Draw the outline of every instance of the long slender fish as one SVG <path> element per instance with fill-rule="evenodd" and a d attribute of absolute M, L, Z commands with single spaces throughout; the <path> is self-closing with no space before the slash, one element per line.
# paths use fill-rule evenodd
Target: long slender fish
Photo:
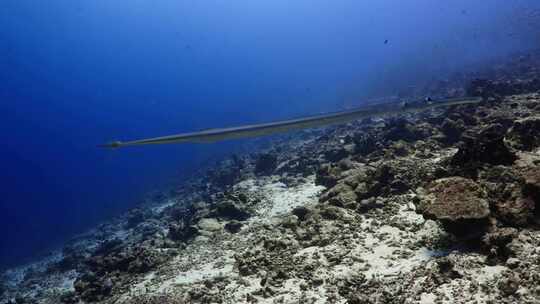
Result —
<path fill-rule="evenodd" d="M 439 100 L 430 100 L 407 103 L 385 103 L 367 106 L 345 111 L 324 114 L 274 122 L 241 126 L 235 127 L 212 129 L 166 136 L 122 142 L 123 141 L 116 141 L 101 145 L 99 147 L 112 148 L 116 148 L 129 146 L 155 144 L 186 143 L 207 143 L 231 139 L 253 137 L 310 128 L 344 123 L 367 117 L 382 116 L 407 112 L 423 111 L 430 108 L 472 104 L 480 102 L 480 98 L 469 97 L 471 98 L 459 98 Z"/>

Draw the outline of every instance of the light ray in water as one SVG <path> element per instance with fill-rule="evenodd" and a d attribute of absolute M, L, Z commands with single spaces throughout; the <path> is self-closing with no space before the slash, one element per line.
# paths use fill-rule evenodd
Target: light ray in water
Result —
<path fill-rule="evenodd" d="M 469 97 L 471 98 L 459 98 L 430 101 L 423 101 L 407 103 L 386 103 L 362 107 L 345 111 L 323 114 L 267 123 L 247 125 L 235 127 L 213 129 L 137 140 L 123 142 L 117 141 L 102 145 L 99 147 L 112 148 L 118 148 L 128 146 L 155 144 L 188 143 L 207 143 L 231 139 L 254 137 L 297 130 L 331 125 L 344 123 L 368 117 L 379 116 L 426 110 L 432 108 L 471 104 L 481 102 L 480 98 Z"/>

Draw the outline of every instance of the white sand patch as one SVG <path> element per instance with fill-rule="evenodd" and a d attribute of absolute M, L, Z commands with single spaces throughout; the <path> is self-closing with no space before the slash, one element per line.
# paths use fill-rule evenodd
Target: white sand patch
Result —
<path fill-rule="evenodd" d="M 306 182 L 293 187 L 287 187 L 284 183 L 277 181 L 269 180 L 265 183 L 251 179 L 240 182 L 235 187 L 264 196 L 263 197 L 264 202 L 258 208 L 256 216 L 250 219 L 250 222 L 269 222 L 271 218 L 277 216 L 291 212 L 294 208 L 316 202 L 319 194 L 326 188 L 322 186 L 315 185 L 315 175 L 307 177 Z"/>
<path fill-rule="evenodd" d="M 268 211 L 267 216 L 275 216 L 290 212 L 295 208 L 310 203 L 315 202 L 319 193 L 324 190 L 324 187 L 315 185 L 315 182 L 309 182 L 293 188 L 287 188 L 284 184 L 280 183 L 272 184 L 265 187 L 265 188 L 271 195 L 271 200 L 273 201 L 272 208 Z"/>
<path fill-rule="evenodd" d="M 160 291 L 164 290 L 169 286 L 173 284 L 188 284 L 197 282 L 212 278 L 225 276 L 230 274 L 233 270 L 234 259 L 233 259 L 231 254 L 228 258 L 228 263 L 222 266 L 217 266 L 216 263 L 211 263 L 205 264 L 201 266 L 197 269 L 193 269 L 189 271 L 180 273 L 172 280 L 168 282 L 170 284 L 165 284 L 161 286 Z"/>
<path fill-rule="evenodd" d="M 436 296 L 434 294 L 430 293 L 423 293 L 421 296 L 420 302 L 418 303 L 423 304 L 430 304 L 435 303 Z"/>
<path fill-rule="evenodd" d="M 181 256 L 177 257 L 167 265 L 168 269 L 172 270 L 174 274 L 167 279 L 162 280 L 156 272 L 152 272 L 146 275 L 142 281 L 132 286 L 126 296 L 130 296 L 154 293 L 166 293 L 177 286 L 180 285 L 196 283 L 205 280 L 220 277 L 229 277 L 232 275 L 235 261 L 233 251 L 223 251 L 222 256 L 218 259 L 207 259 L 209 252 L 201 251 L 199 256 Z M 186 264 L 190 265 L 189 269 L 184 271 Z"/>
<path fill-rule="evenodd" d="M 408 251 L 400 246 L 388 245 L 391 242 L 381 241 L 372 234 L 366 234 L 364 243 L 360 243 L 343 258 L 347 257 L 355 261 L 362 261 L 349 265 L 341 264 L 333 268 L 334 273 L 340 277 L 346 278 L 357 273 L 363 273 L 369 279 L 373 278 L 393 276 L 410 271 L 414 268 L 423 264 L 432 258 L 430 251 L 425 248 L 421 248 L 415 251 Z M 385 227 L 385 230 L 397 235 L 399 231 L 396 227 Z M 406 254 L 400 255 L 400 250 Z"/>
<path fill-rule="evenodd" d="M 497 276 L 501 276 L 500 275 L 503 271 L 508 269 L 507 267 L 500 265 L 497 265 L 493 266 L 485 266 L 479 269 L 475 272 L 474 271 L 473 276 L 477 282 L 485 282 L 494 280 Z"/>
<path fill-rule="evenodd" d="M 193 242 L 186 250 L 189 254 L 178 256 L 168 263 L 166 267 L 168 270 L 167 279 L 155 272 L 146 275 L 142 281 L 132 287 L 122 299 L 127 300 L 129 296 L 153 293 L 157 294 L 169 291 L 180 285 L 188 285 L 208 279 L 220 277 L 236 277 L 234 251 L 214 249 L 205 242 Z M 310 176 L 305 182 L 294 187 L 288 187 L 273 177 L 258 179 L 248 179 L 240 182 L 233 187 L 247 192 L 251 192 L 262 198 L 256 207 L 256 215 L 246 222 L 249 226 L 269 222 L 271 218 L 289 212 L 295 207 L 316 202 L 318 194 L 325 188 L 314 184 L 315 176 Z M 239 286 L 233 281 L 227 288 L 231 288 L 230 296 L 240 301 L 245 301 L 245 295 L 260 288 L 259 283 L 250 281 L 248 286 Z M 299 286 L 300 282 L 287 282 L 287 286 L 292 290 L 282 291 L 288 300 L 293 298 L 297 301 L 300 297 Z M 216 245 L 221 246 L 231 241 L 217 241 Z M 219 258 L 214 257 L 219 251 Z M 208 223 L 203 222 L 203 227 Z M 273 303 L 270 297 L 269 303 Z M 262 303 L 267 303 L 263 299 Z"/>

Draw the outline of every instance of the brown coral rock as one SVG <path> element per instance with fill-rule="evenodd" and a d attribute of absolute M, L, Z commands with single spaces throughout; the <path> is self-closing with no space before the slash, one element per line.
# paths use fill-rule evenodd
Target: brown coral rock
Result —
<path fill-rule="evenodd" d="M 537 218 L 540 217 L 540 167 L 534 167 L 527 169 L 522 172 L 522 176 L 525 180 L 525 184 L 523 188 L 523 194 L 526 196 L 531 198 L 534 202 L 534 206 L 531 207 L 534 209 L 534 214 Z"/>
<path fill-rule="evenodd" d="M 530 190 L 540 190 L 540 167 L 533 167 L 527 169 L 523 171 L 522 176 L 524 177 L 525 181 L 527 187 L 534 188 Z"/>
<path fill-rule="evenodd" d="M 519 226 L 523 227 L 527 226 L 533 213 L 535 208 L 535 204 L 533 200 L 529 197 L 520 197 L 502 202 L 497 204 L 497 210 L 499 218 L 505 222 L 510 224 L 514 226 Z"/>
<path fill-rule="evenodd" d="M 420 202 L 418 209 L 421 214 L 426 218 L 433 219 L 441 221 L 447 230 L 457 235 L 468 234 L 472 232 L 479 232 L 483 231 L 487 223 L 487 219 L 490 213 L 489 204 L 487 200 L 487 194 L 483 188 L 472 180 L 460 177 L 450 177 L 436 180 L 428 187 L 423 199 Z"/>
<path fill-rule="evenodd" d="M 451 164 L 456 167 L 469 167 L 483 163 L 495 165 L 511 165 L 517 158 L 513 152 L 506 146 L 503 140 L 506 130 L 504 126 L 497 123 L 486 127 L 480 131 L 470 131 L 462 136 L 462 143 L 460 144 L 458 152 L 452 157 Z"/>
<path fill-rule="evenodd" d="M 511 129 L 507 132 L 506 138 L 513 147 L 519 149 L 523 150 L 530 151 L 539 146 L 540 146 L 540 116 L 534 116 L 515 121 Z"/>

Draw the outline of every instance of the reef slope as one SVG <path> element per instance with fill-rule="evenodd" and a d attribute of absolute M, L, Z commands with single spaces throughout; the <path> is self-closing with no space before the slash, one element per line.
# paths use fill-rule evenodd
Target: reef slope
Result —
<path fill-rule="evenodd" d="M 75 239 L 58 252 L 37 263 L 5 271 L 0 286 L 0 303 L 101 303 L 105 304 L 144 303 L 540 303 L 540 101 L 537 60 L 527 58 L 511 62 L 496 78 L 470 81 L 466 87 L 450 82 L 438 90 L 467 91 L 484 99 L 482 103 L 401 115 L 391 118 L 360 121 L 330 128 L 305 131 L 274 139 L 272 147 L 253 154 L 230 157 L 169 192 L 151 195 L 137 208 Z M 517 77 L 515 71 L 525 60 L 527 69 Z"/>

